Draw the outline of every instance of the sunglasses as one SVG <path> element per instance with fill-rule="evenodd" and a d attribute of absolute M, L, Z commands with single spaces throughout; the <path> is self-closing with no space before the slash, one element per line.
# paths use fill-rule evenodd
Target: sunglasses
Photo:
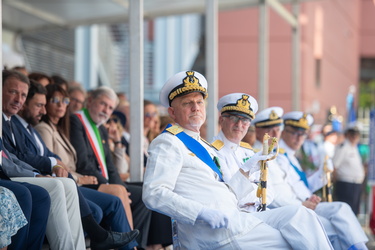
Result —
<path fill-rule="evenodd" d="M 56 97 L 52 97 L 50 100 L 51 103 L 56 104 L 62 103 L 63 104 L 68 105 L 70 103 L 70 99 L 67 97 L 61 98 L 63 99 Z"/>
<path fill-rule="evenodd" d="M 238 123 L 236 122 L 241 121 L 243 125 L 249 125 L 251 121 L 249 118 L 241 117 L 233 115 L 223 115 L 222 117 L 228 118 L 234 123 Z"/>
<path fill-rule="evenodd" d="M 152 112 L 154 113 L 145 113 L 144 116 L 147 117 L 152 118 L 157 116 L 157 112 Z"/>
<path fill-rule="evenodd" d="M 108 119 L 107 123 L 114 122 L 114 123 L 118 123 L 119 121 L 119 119 L 115 118 L 111 118 L 109 119 Z"/>

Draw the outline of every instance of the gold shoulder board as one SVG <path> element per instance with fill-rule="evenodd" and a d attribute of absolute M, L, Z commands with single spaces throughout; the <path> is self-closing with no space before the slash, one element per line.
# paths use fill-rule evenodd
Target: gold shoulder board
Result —
<path fill-rule="evenodd" d="M 179 126 L 175 125 L 172 126 L 166 129 L 167 131 L 174 135 L 175 135 L 183 131 L 183 128 Z"/>
<path fill-rule="evenodd" d="M 252 148 L 250 144 L 242 141 L 241 140 L 240 145 L 241 147 L 246 148 L 252 150 Z"/>
<path fill-rule="evenodd" d="M 281 148 L 279 148 L 279 152 L 280 154 L 284 154 L 285 153 L 285 149 Z"/>
<path fill-rule="evenodd" d="M 223 142 L 220 140 L 215 140 L 212 144 L 212 145 L 217 151 L 221 150 L 224 146 L 224 142 Z"/>

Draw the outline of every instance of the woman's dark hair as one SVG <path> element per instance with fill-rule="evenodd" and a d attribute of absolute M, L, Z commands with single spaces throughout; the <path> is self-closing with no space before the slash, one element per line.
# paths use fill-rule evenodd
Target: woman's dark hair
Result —
<path fill-rule="evenodd" d="M 60 85 L 65 85 L 66 89 L 70 88 L 69 87 L 68 81 L 66 79 L 59 75 L 52 75 L 51 77 L 53 84 Z"/>
<path fill-rule="evenodd" d="M 69 139 L 70 137 L 70 117 L 69 119 L 70 114 L 67 106 L 65 115 L 60 119 L 56 125 L 58 131 L 64 135 Z M 47 106 L 49 104 L 50 100 L 56 92 L 62 93 L 61 94 L 65 97 L 69 97 L 68 93 L 59 85 L 55 84 L 50 84 L 46 86 L 47 92 L 46 98 L 47 102 Z M 50 121 L 48 114 L 48 113 L 42 117 L 42 121 L 46 122 L 48 125 Z"/>
<path fill-rule="evenodd" d="M 31 72 L 28 76 L 28 78 L 34 80 L 38 82 L 42 79 L 45 78 L 49 81 L 49 85 L 50 84 L 52 83 L 52 79 L 48 75 L 41 72 Z"/>

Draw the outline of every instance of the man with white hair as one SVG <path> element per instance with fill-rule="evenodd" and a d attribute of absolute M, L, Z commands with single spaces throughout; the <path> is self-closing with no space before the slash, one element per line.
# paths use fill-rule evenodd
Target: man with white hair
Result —
<path fill-rule="evenodd" d="M 142 201 L 142 187 L 123 182 L 113 162 L 110 149 L 108 143 L 108 134 L 106 128 L 103 126 L 110 117 L 118 103 L 118 98 L 115 92 L 110 87 L 102 86 L 92 91 L 87 100 L 86 108 L 85 108 L 70 116 L 70 139 L 72 144 L 77 152 L 77 172 L 84 175 L 95 176 L 99 185 L 108 183 L 124 185 L 129 192 L 132 201 L 131 206 L 134 222 L 134 228 L 140 230 L 140 235 L 137 241 L 141 247 L 146 247 L 151 217 L 151 211 L 146 208 Z M 90 185 L 93 188 L 98 188 L 98 186 Z"/>
<path fill-rule="evenodd" d="M 328 239 L 316 215 L 307 209 L 301 207 L 293 211 L 302 216 L 312 218 L 311 222 L 316 228 L 313 234 L 287 226 L 282 229 L 268 225 L 269 220 L 276 219 L 267 211 L 260 213 L 248 213 L 237 208 L 238 200 L 255 189 L 249 180 L 249 173 L 258 160 L 265 160 L 271 156 L 257 156 L 252 160 L 253 164 L 245 165 L 234 174 L 229 182 L 223 183 L 223 175 L 218 164 L 216 151 L 211 144 L 201 138 L 199 131 L 206 118 L 205 104 L 204 100 L 207 96 L 207 82 L 203 75 L 194 71 L 183 71 L 171 77 L 162 88 L 160 95 L 160 101 L 162 105 L 168 108 L 168 113 L 175 120 L 176 125 L 167 127 L 165 131 L 151 142 L 149 149 L 149 155 L 144 180 L 143 200 L 148 207 L 171 217 L 175 220 L 174 229 L 178 231 L 178 242 L 182 249 L 258 249 L 262 247 L 273 249 L 332 249 Z M 278 221 L 286 221 L 292 219 L 289 212 L 279 214 Z M 249 105 L 248 100 L 244 100 L 244 105 Z"/>
<path fill-rule="evenodd" d="M 265 131 L 269 132 L 272 137 L 281 138 L 279 143 L 280 149 L 280 153 L 276 160 L 269 163 L 269 174 L 270 180 L 269 185 L 273 186 L 274 194 L 274 200 L 269 206 L 275 208 L 291 205 L 302 205 L 313 210 L 318 214 L 335 249 L 367 249 L 364 243 L 368 240 L 361 227 L 357 219 L 347 204 L 340 202 L 320 202 L 321 198 L 312 193 L 325 185 L 323 174 L 323 165 L 317 171 L 310 176 L 306 176 L 295 156 L 296 151 L 301 147 L 307 135 L 307 131 L 313 123 L 313 116 L 299 111 L 290 112 L 284 115 L 280 107 L 273 107 L 260 111 L 255 122 L 257 138 L 262 138 Z M 284 130 L 279 129 L 284 122 Z"/>

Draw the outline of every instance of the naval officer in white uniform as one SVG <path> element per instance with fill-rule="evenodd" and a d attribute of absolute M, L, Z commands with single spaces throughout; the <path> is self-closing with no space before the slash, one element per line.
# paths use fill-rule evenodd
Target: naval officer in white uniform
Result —
<path fill-rule="evenodd" d="M 229 182 L 234 174 L 237 172 L 242 165 L 247 164 L 254 166 L 250 171 L 249 179 L 254 187 L 254 191 L 250 193 L 239 202 L 239 207 L 250 212 L 256 212 L 260 204 L 260 200 L 257 196 L 256 193 L 260 176 L 259 165 L 252 162 L 252 158 L 255 154 L 250 144 L 242 141 L 245 136 L 258 108 L 257 101 L 250 95 L 243 93 L 233 93 L 224 96 L 219 100 L 217 106 L 218 110 L 221 114 L 219 118 L 219 122 L 221 129 L 217 135 L 213 138 L 212 143 L 217 152 L 221 165 L 221 170 L 223 174 L 223 178 L 225 182 Z M 272 201 L 272 190 L 268 188 L 267 191 L 267 205 Z M 245 106 L 248 102 L 249 106 Z"/>
<path fill-rule="evenodd" d="M 199 72 L 185 71 L 176 74 L 168 80 L 161 90 L 160 97 L 161 103 L 168 108 L 168 113 L 175 120 L 176 125 L 169 128 L 150 143 L 148 161 L 144 178 L 143 193 L 143 200 L 149 208 L 174 218 L 177 222 L 179 240 L 182 249 L 259 249 L 263 247 L 270 249 L 332 249 L 331 245 L 320 221 L 312 211 L 306 208 L 293 206 L 293 213 L 310 219 L 310 224 L 314 227 L 314 231 L 299 230 L 287 225 L 281 229 L 277 229 L 267 224 L 268 219 L 276 219 L 267 211 L 260 213 L 248 213 L 237 209 L 238 199 L 254 190 L 248 178 L 249 171 L 251 166 L 245 167 L 233 175 L 229 183 L 224 183 L 218 165 L 215 151 L 209 143 L 200 139 L 199 130 L 206 117 L 204 100 L 207 96 L 207 81 Z M 285 213 L 280 213 L 277 219 L 281 222 L 292 219 L 288 207 L 284 207 Z M 264 160 L 271 156 L 258 156 L 258 160 Z"/>
<path fill-rule="evenodd" d="M 293 204 L 297 205 L 301 204 L 313 210 L 318 214 L 335 249 L 367 249 L 364 243 L 368 240 L 356 218 L 350 208 L 346 203 L 338 202 L 320 202 L 320 198 L 312 193 L 326 184 L 325 181 L 322 167 L 311 176 L 306 176 L 301 167 L 295 155 L 296 151 L 300 148 L 307 135 L 306 130 L 308 130 L 313 122 L 312 116 L 298 111 L 287 113 L 281 118 L 283 113 L 281 107 L 273 107 L 264 110 L 259 113 L 254 121 L 256 129 L 257 138 L 261 138 L 264 132 L 268 132 L 272 136 L 279 138 L 281 135 L 280 148 L 280 154 L 275 161 L 269 163 L 269 172 L 270 180 L 269 185 L 273 186 L 274 194 L 274 199 L 270 206 L 275 208 Z M 285 128 L 281 134 L 281 125 L 284 121 Z"/>

